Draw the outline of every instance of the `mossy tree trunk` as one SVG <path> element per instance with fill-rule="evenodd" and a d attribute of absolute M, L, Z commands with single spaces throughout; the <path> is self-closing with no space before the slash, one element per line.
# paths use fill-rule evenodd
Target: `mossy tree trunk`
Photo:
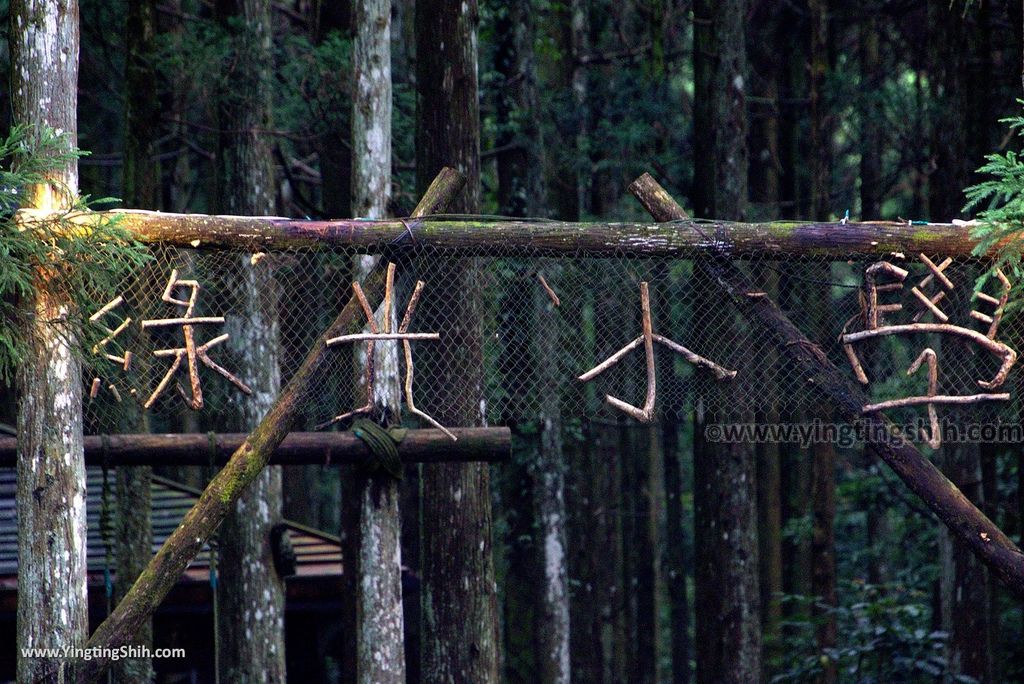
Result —
<path fill-rule="evenodd" d="M 17 511 L 19 568 L 17 614 L 18 682 L 73 681 L 75 662 L 65 658 L 22 656 L 20 649 L 79 647 L 86 638 L 88 626 L 86 547 L 85 477 L 83 442 L 81 369 L 73 338 L 62 324 L 75 314 L 67 295 L 49 288 L 45 273 L 40 273 L 35 300 L 24 303 L 33 311 L 24 334 L 28 350 L 17 371 L 18 419 Z M 16 0 L 10 6 L 13 122 L 41 128 L 47 127 L 66 134 L 71 144 L 77 144 L 77 100 L 79 43 L 78 4 L 76 0 Z M 31 188 L 25 205 L 47 210 L 66 208 L 78 193 L 78 164 L 73 161 L 48 173 L 53 182 Z"/>
<path fill-rule="evenodd" d="M 281 522 L 282 491 L 280 466 L 266 467 L 234 505 L 219 534 L 217 595 L 218 599 L 219 668 L 221 682 L 283 682 L 285 678 L 285 582 L 275 571 L 270 535 L 272 528 Z M 219 122 L 217 200 L 221 212 L 239 215 L 266 215 L 275 214 L 275 181 L 267 132 L 271 126 L 271 3 L 267 0 L 218 0 L 215 7 L 218 22 L 231 36 L 231 50 L 218 103 Z M 232 274 L 234 309 L 227 320 L 232 336 L 230 342 L 239 364 L 237 371 L 253 389 L 253 396 L 232 395 L 236 403 L 230 410 L 235 428 L 253 429 L 272 406 L 281 388 L 279 357 L 278 291 L 272 258 L 254 262 L 248 254 L 239 256 Z"/>

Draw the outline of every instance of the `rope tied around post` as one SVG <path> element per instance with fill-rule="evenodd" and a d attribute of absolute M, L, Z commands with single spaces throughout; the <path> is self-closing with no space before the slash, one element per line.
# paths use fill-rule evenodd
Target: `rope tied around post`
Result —
<path fill-rule="evenodd" d="M 386 429 L 371 420 L 362 418 L 354 421 L 350 431 L 367 446 L 371 455 L 367 465 L 367 471 L 373 474 L 383 471 L 398 480 L 402 479 L 402 463 L 397 448 L 398 444 L 403 440 L 408 430 L 398 427 Z"/>

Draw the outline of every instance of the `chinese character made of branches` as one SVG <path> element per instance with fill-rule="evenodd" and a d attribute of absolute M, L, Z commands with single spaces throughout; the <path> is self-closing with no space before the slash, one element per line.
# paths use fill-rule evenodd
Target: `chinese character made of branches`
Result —
<path fill-rule="evenodd" d="M 667 338 L 653 332 L 648 282 L 640 282 L 642 321 L 642 334 L 624 346 L 592 369 L 577 377 L 580 382 L 589 382 L 623 359 L 633 350 L 642 345 L 645 351 L 646 363 L 647 387 L 644 406 L 642 408 L 634 406 L 611 395 L 606 395 L 606 403 L 647 424 L 653 419 L 656 397 L 656 376 L 653 352 L 653 343 L 658 343 L 681 355 L 692 364 L 705 367 L 712 371 L 718 380 L 727 380 L 736 376 L 737 371 L 729 370 Z"/>
<path fill-rule="evenodd" d="M 182 365 L 186 360 L 191 389 L 191 398 L 178 383 L 177 388 L 187 405 L 194 410 L 200 410 L 204 404 L 203 395 L 199 374 L 200 363 L 217 372 L 246 394 L 251 394 L 252 390 L 238 378 L 210 358 L 209 350 L 230 338 L 227 332 L 200 345 L 195 344 L 195 326 L 221 324 L 225 322 L 223 317 L 198 317 L 193 314 L 200 289 L 199 281 L 180 279 L 177 269 L 173 269 L 161 298 L 165 302 L 186 308 L 181 317 L 145 320 L 141 324 L 142 329 L 173 326 L 180 326 L 184 342 L 183 347 L 154 350 L 153 356 L 173 358 L 173 362 L 156 388 L 144 404 L 145 409 L 149 409 L 168 386 Z M 189 293 L 186 299 L 175 298 L 177 288 L 188 288 Z"/>
<path fill-rule="evenodd" d="M 866 340 L 890 336 L 935 333 L 963 338 L 995 356 L 1001 363 L 991 379 L 976 379 L 977 384 L 983 389 L 994 390 L 1003 385 L 1017 358 L 1016 351 L 996 339 L 999 327 L 1012 285 L 1000 270 L 994 271 L 1001 288 L 998 298 L 980 291 L 974 297 L 994 309 L 989 314 L 974 308 L 969 317 L 989 325 L 984 334 L 971 328 L 949 323 L 949 317 L 940 305 L 947 292 L 952 292 L 956 287 L 944 272 L 953 260 L 948 258 L 938 265 L 922 253 L 919 257 L 929 272 L 910 292 L 921 307 L 908 324 L 887 324 L 885 318 L 886 314 L 903 310 L 902 302 L 880 303 L 880 296 L 890 292 L 902 291 L 909 272 L 888 262 L 874 263 L 865 270 L 866 299 L 864 303 L 865 330 L 850 333 L 842 332 L 841 341 L 857 380 L 866 386 L 869 381 L 855 346 Z M 988 401 L 1008 401 L 1010 393 L 987 392 L 969 395 L 953 395 L 939 394 L 938 387 L 939 360 L 935 351 L 929 347 L 922 350 L 907 370 L 907 375 L 913 375 L 926 363 L 928 368 L 928 387 L 925 395 L 905 397 L 866 405 L 861 410 L 866 413 L 900 407 L 927 405 L 931 434 L 922 435 L 933 449 L 941 445 L 941 433 L 935 406 L 939 404 L 970 404 Z M 938 322 L 920 322 L 927 315 L 933 316 Z M 929 295 L 928 290 L 933 283 L 937 283 L 936 292 Z"/>
<path fill-rule="evenodd" d="M 107 348 L 132 322 L 132 317 L 126 317 L 114 328 L 110 328 L 99 321 L 123 303 L 123 296 L 117 296 L 89 317 L 89 321 L 100 327 L 105 335 L 92 349 L 93 355 L 100 355 L 108 360 L 120 364 L 123 371 L 128 372 L 133 358 L 133 352 L 126 350 L 120 355 L 114 354 Z M 93 377 L 89 393 L 90 400 L 95 399 L 99 392 L 102 385 L 101 377 Z M 107 387 L 117 401 L 121 401 L 120 393 L 115 384 L 111 381 Z"/>
<path fill-rule="evenodd" d="M 366 377 L 367 397 L 366 404 L 349 412 L 341 414 L 316 427 L 320 429 L 355 416 L 373 412 L 374 405 L 374 389 L 376 378 L 374 358 L 375 342 L 385 340 L 402 340 L 405 366 L 404 389 L 405 402 L 408 410 L 443 432 L 453 441 L 457 440 L 457 436 L 433 418 L 416 407 L 413 396 L 413 385 L 414 369 L 410 342 L 417 340 L 427 340 L 436 341 L 440 339 L 439 333 L 408 333 L 413 315 L 425 285 L 424 281 L 417 281 L 397 333 L 391 330 L 391 314 L 394 286 L 395 264 L 390 262 L 387 266 L 384 299 L 382 305 L 382 329 L 378 327 L 374 314 L 360 284 L 353 281 L 353 291 L 365 315 L 370 332 L 345 335 L 328 339 L 325 344 L 331 346 L 352 342 L 366 342 Z"/>

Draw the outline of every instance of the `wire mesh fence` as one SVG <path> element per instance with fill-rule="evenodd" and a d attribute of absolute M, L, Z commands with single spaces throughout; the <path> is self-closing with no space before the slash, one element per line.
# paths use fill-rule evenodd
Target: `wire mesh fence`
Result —
<path fill-rule="evenodd" d="M 796 421 L 823 415 L 821 398 L 766 335 L 743 318 L 699 259 L 639 258 L 626 252 L 594 258 L 584 253 L 507 250 L 496 244 L 486 257 L 463 257 L 413 241 L 397 257 L 389 328 L 381 320 L 381 301 L 371 301 L 382 330 L 438 335 L 409 342 L 415 373 L 411 389 L 417 408 L 432 416 L 446 414 L 446 403 L 482 396 L 481 410 L 490 424 L 516 424 L 539 419 L 555 406 L 563 419 L 633 419 L 608 396 L 640 410 L 653 397 L 653 417 L 677 417 L 698 405 L 723 420 Z M 86 424 L 89 432 L 129 432 L 146 416 L 150 430 L 218 430 L 218 413 L 253 399 L 261 364 L 278 364 L 285 383 L 353 293 L 353 283 L 366 268 L 365 256 L 343 250 L 246 253 L 156 247 L 153 262 L 123 285 L 122 300 L 95 321 L 112 333 L 85 372 Z M 855 380 L 860 375 L 872 403 L 917 397 L 976 397 L 967 403 L 917 400 L 888 412 L 897 423 L 929 422 L 930 410 L 949 423 L 1017 423 L 1017 368 L 1013 365 L 1006 380 L 988 388 L 1008 359 L 1002 348 L 1020 349 L 1022 329 L 1018 318 L 998 319 L 1001 284 L 994 278 L 978 296 L 973 289 L 983 263 L 940 255 L 891 255 L 894 269 L 869 267 L 880 260 L 860 256 L 787 259 L 737 253 L 733 256 L 761 296 L 771 297 L 816 346 Z M 318 374 L 295 429 L 312 429 L 365 404 L 366 339 L 330 345 L 326 372 Z M 375 355 L 378 398 L 388 376 L 403 400 L 406 365 L 401 340 L 378 340 Z M 424 284 L 406 331 L 397 330 L 419 280 Z M 651 366 L 645 341 L 644 282 L 651 330 Z M 259 327 L 272 345 L 252 349 L 252 328 Z M 408 424 L 428 426 L 405 410 Z"/>

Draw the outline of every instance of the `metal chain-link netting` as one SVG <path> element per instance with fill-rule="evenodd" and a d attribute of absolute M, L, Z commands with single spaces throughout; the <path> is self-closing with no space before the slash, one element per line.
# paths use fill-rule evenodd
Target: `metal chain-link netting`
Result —
<path fill-rule="evenodd" d="M 536 252 L 536 257 L 502 256 L 500 244 L 490 250 L 494 256 L 466 258 L 415 243 L 402 248 L 396 267 L 391 332 L 402 320 L 417 280 L 426 283 L 407 332 L 439 334 L 440 340 L 412 340 L 415 406 L 431 416 L 451 415 L 445 404 L 479 396 L 475 378 L 482 377 L 483 409 L 489 424 L 523 424 L 558 410 L 563 421 L 595 419 L 635 420 L 609 404 L 606 394 L 643 409 L 648 386 L 640 283 L 648 283 L 655 381 L 654 414 L 679 416 L 698 405 L 724 419 L 792 422 L 822 415 L 822 398 L 795 370 L 765 332 L 743 318 L 699 260 Z M 88 432 L 130 432 L 145 414 L 149 429 L 159 431 L 223 429 L 218 415 L 254 399 L 239 388 L 243 384 L 258 392 L 268 364 L 278 365 L 283 386 L 353 293 L 352 281 L 365 275 L 367 258 L 345 250 L 286 251 L 255 254 L 154 247 L 154 261 L 122 288 L 123 301 L 96 321 L 114 332 L 128 316 L 133 320 L 98 351 L 119 360 L 89 367 L 84 381 Z M 941 419 L 980 423 L 1017 422 L 1017 367 L 1000 386 L 985 389 L 978 381 L 991 381 L 1004 359 L 977 338 L 988 338 L 997 305 L 973 294 L 975 281 L 986 266 L 974 260 L 945 260 L 945 255 L 893 255 L 887 260 L 908 272 L 902 279 L 885 268 L 875 274 L 876 292 L 866 287 L 864 271 L 879 258 L 770 258 L 736 253 L 734 262 L 756 288 L 749 296 L 769 296 L 828 358 L 854 378 L 856 373 L 840 336 L 886 325 L 942 323 L 978 331 L 976 338 L 939 328 L 880 335 L 851 344 L 874 403 L 913 396 L 1010 394 L 1010 398 L 934 406 Z M 295 428 L 310 429 L 365 404 L 365 340 L 331 346 Z M 392 376 L 400 391 L 406 371 L 401 342 L 377 342 L 378 394 Z M 197 408 L 183 321 L 159 324 L 152 321 L 191 317 L 211 321 L 192 325 L 193 345 L 203 353 L 192 358 L 203 407 Z M 1013 315 L 1000 323 L 993 339 L 1018 351 L 1023 328 Z M 896 422 L 928 421 L 928 405 L 921 403 L 888 412 Z M 632 348 L 587 383 L 578 378 L 633 342 Z M 983 292 L 998 301 L 1000 283 L 992 278 Z M 922 358 L 916 373 L 907 372 L 926 348 L 935 351 L 934 359 Z M 403 410 L 408 425 L 430 426 Z M 938 385 L 929 389 L 929 368 L 934 363 Z M 697 363 L 672 343 L 704 358 Z M 122 362 L 126 350 L 133 355 L 126 371 Z M 229 339 L 203 348 L 227 332 Z M 180 282 L 167 292 L 172 273 Z M 369 305 L 380 311 L 379 297 Z"/>

